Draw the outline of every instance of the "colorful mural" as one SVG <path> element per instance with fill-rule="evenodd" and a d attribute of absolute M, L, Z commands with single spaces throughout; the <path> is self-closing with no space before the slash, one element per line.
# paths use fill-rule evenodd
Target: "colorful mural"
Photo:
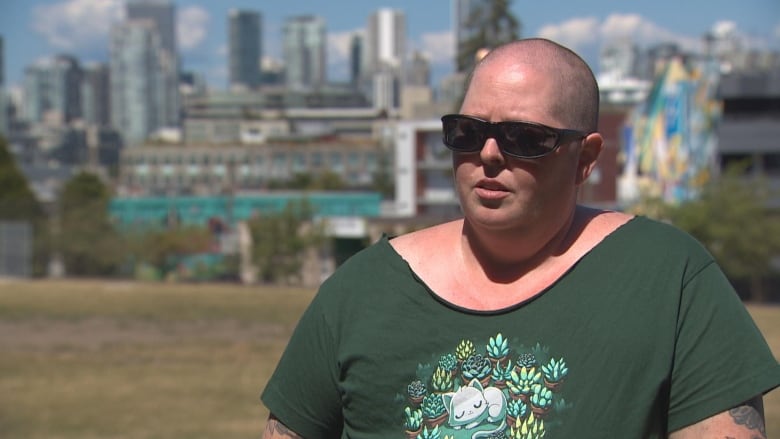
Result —
<path fill-rule="evenodd" d="M 667 65 L 656 81 L 646 101 L 635 109 L 624 132 L 623 169 L 619 184 L 619 196 L 621 204 L 626 205 L 637 200 L 641 195 L 660 198 L 667 203 L 676 203 L 696 197 L 700 189 L 709 179 L 714 168 L 717 140 L 715 130 L 723 108 L 715 96 L 717 85 L 717 68 L 706 63 L 689 71 L 679 59 L 672 59 Z"/>

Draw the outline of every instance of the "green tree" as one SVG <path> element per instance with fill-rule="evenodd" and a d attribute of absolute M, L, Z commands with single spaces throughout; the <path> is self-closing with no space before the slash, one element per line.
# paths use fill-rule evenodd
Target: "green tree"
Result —
<path fill-rule="evenodd" d="M 300 281 L 305 255 L 308 250 L 321 244 L 324 236 L 323 231 L 312 222 L 314 212 L 312 207 L 307 201 L 301 202 L 289 202 L 282 212 L 263 215 L 252 219 L 248 223 L 253 242 L 252 255 L 253 262 L 258 266 L 260 279 L 268 283 Z"/>
<path fill-rule="evenodd" d="M 472 8 L 463 30 L 464 34 L 469 36 L 459 47 L 456 63 L 459 72 L 468 72 L 473 68 L 477 52 L 481 49 L 490 49 L 519 38 L 521 33 L 521 23 L 511 12 L 512 0 L 481 0 L 478 6 Z"/>
<path fill-rule="evenodd" d="M 78 276 L 101 276 L 117 274 L 121 263 L 125 256 L 125 246 L 119 234 L 115 229 L 109 218 L 108 207 L 111 195 L 109 188 L 94 173 L 80 172 L 69 180 L 65 185 L 59 198 L 59 230 L 56 242 L 68 274 Z"/>
<path fill-rule="evenodd" d="M 395 192 L 395 184 L 390 154 L 387 149 L 383 148 L 379 153 L 377 167 L 372 177 L 372 189 L 381 194 L 383 199 L 393 199 Z"/>
<path fill-rule="evenodd" d="M 8 149 L 6 140 L 0 135 L 0 221 L 20 221 L 29 223 L 33 231 L 33 243 L 32 270 L 34 275 L 41 275 L 45 273 L 50 251 L 50 236 L 48 219 L 44 208 L 31 189 L 26 178 L 17 166 L 14 157 Z"/>
<path fill-rule="evenodd" d="M 159 270 L 159 274 L 165 277 L 176 268 L 179 257 L 186 255 L 207 252 L 211 247 L 213 240 L 211 233 L 206 227 L 190 225 L 185 225 L 166 228 L 137 230 L 128 233 L 132 253 L 137 261 L 147 263 Z"/>
<path fill-rule="evenodd" d="M 0 220 L 20 220 L 35 221 L 41 219 L 44 215 L 43 209 L 30 188 L 25 176 L 17 167 L 14 158 L 8 149 L 7 144 L 4 138 L 0 137 Z"/>

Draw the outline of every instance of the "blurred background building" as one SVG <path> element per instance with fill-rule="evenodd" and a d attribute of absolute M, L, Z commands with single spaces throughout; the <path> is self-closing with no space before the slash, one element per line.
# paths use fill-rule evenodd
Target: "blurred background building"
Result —
<path fill-rule="evenodd" d="M 364 28 L 349 35 L 349 67 L 345 82 L 330 81 L 326 74 L 327 23 L 313 14 L 289 17 L 280 31 L 282 59 L 267 58 L 261 10 L 233 9 L 226 16 L 227 88 L 208 88 L 198 72 L 181 72 L 176 40 L 175 5 L 168 1 L 128 1 L 123 21 L 113 26 L 107 46 L 108 63 L 83 65 L 71 54 L 57 54 L 26 67 L 22 92 L 8 93 L 3 82 L 3 41 L 0 36 L 0 131 L 38 198 L 54 211 L 63 183 L 84 168 L 99 175 L 115 194 L 110 213 L 118 224 L 161 226 L 174 211 L 182 220 L 204 225 L 218 220 L 236 234 L 242 222 L 265 210 L 276 213 L 288 201 L 316 195 L 318 210 L 339 226 L 329 230 L 333 238 L 370 241 L 386 230 L 400 231 L 457 217 L 461 213 L 452 185 L 450 153 L 441 143 L 440 115 L 456 111 L 471 63 L 454 63 L 453 73 L 432 84 L 429 55 L 408 48 L 405 12 L 384 7 L 368 14 Z M 645 191 L 676 202 L 695 196 L 702 183 L 716 176 L 730 163 L 751 157 L 750 173 L 768 176 L 773 185 L 780 188 L 780 82 L 778 53 L 746 49 L 728 28 L 714 28 L 703 37 L 703 53 L 688 52 L 671 43 L 642 48 L 626 38 L 602 47 L 597 70 L 602 106 L 599 124 L 606 145 L 594 172 L 579 193 L 581 203 L 620 210 Z M 459 48 L 472 37 L 465 25 L 473 9 L 482 7 L 484 0 L 453 0 L 452 5 L 454 44 Z"/>

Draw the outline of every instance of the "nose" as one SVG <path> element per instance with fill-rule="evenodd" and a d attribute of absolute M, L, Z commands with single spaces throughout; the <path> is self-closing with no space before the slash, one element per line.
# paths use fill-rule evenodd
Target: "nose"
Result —
<path fill-rule="evenodd" d="M 499 148 L 497 143 L 495 139 L 491 137 L 487 138 L 483 147 L 480 151 L 480 158 L 483 163 L 490 164 L 502 164 L 505 160 L 503 155 Z"/>

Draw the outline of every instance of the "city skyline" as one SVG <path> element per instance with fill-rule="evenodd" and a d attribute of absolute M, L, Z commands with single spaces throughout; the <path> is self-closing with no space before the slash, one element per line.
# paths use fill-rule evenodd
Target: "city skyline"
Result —
<path fill-rule="evenodd" d="M 183 69 L 202 75 L 212 87 L 225 88 L 228 82 L 228 10 L 233 9 L 256 11 L 262 15 L 262 52 L 275 59 L 282 59 L 282 29 L 286 20 L 295 15 L 311 14 L 324 18 L 327 35 L 327 80 L 332 81 L 349 81 L 349 44 L 354 33 L 364 31 L 371 14 L 381 8 L 392 8 L 404 12 L 407 24 L 407 57 L 417 50 L 430 58 L 434 81 L 453 70 L 454 45 L 451 0 L 422 3 L 407 0 L 391 2 L 369 1 L 344 1 L 336 8 L 328 8 L 312 2 L 297 1 L 266 3 L 238 0 L 223 2 L 181 0 L 171 2 L 176 6 L 177 41 Z M 652 4 L 631 4 L 610 0 L 594 0 L 586 5 L 576 1 L 564 9 L 560 5 L 514 2 L 512 10 L 522 23 L 522 37 L 542 36 L 570 46 L 586 58 L 593 68 L 598 72 L 598 52 L 604 43 L 629 37 L 642 47 L 663 42 L 675 42 L 688 50 L 701 50 L 702 36 L 715 27 L 734 32 L 743 39 L 745 46 L 780 51 L 780 4 L 773 0 L 749 0 L 716 4 L 699 0 L 685 2 L 659 1 Z M 63 54 L 73 55 L 83 63 L 108 61 L 110 29 L 124 19 L 124 0 L 67 0 L 53 1 L 37 0 L 26 2 L 11 0 L 0 5 L 0 33 L 5 41 L 5 86 L 20 87 L 25 68 L 41 59 Z"/>

